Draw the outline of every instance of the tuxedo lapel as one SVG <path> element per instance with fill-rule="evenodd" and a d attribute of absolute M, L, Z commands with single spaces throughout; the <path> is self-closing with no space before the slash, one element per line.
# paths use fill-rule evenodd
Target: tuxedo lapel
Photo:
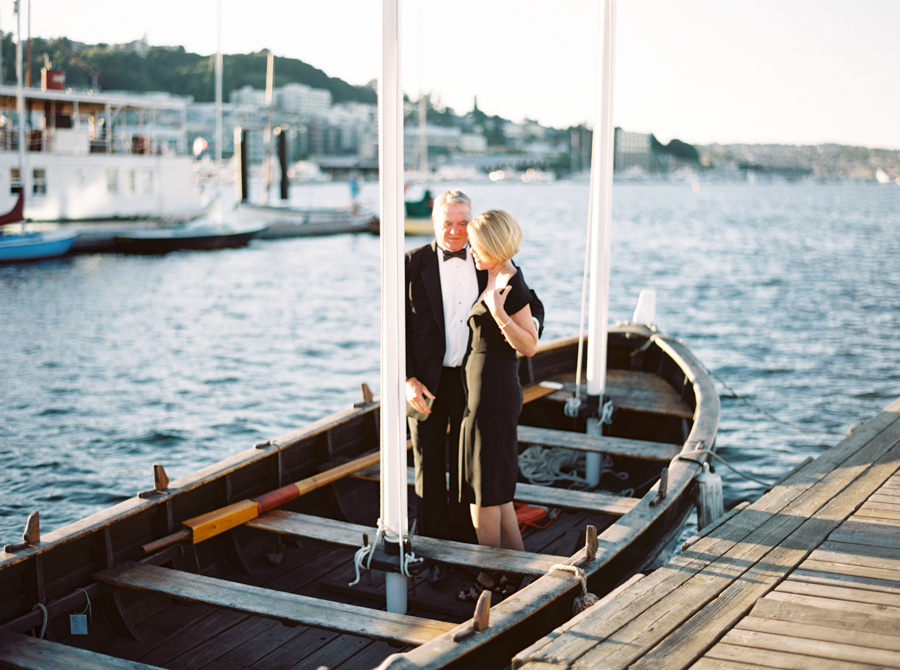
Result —
<path fill-rule="evenodd" d="M 430 248 L 430 252 L 425 255 L 423 262 L 422 278 L 434 317 L 439 327 L 442 339 L 446 337 L 443 310 L 443 303 L 440 276 L 440 270 L 438 264 L 437 244 L 436 241 L 431 243 Z"/>

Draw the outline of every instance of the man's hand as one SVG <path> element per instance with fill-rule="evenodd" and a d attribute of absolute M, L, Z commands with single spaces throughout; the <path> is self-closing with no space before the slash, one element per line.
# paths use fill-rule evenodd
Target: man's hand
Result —
<path fill-rule="evenodd" d="M 425 398 L 434 400 L 435 396 L 429 391 L 425 385 L 420 382 L 414 377 L 410 377 L 405 383 L 406 395 L 407 401 L 418 411 L 425 414 L 430 414 L 431 410 L 427 404 Z"/>

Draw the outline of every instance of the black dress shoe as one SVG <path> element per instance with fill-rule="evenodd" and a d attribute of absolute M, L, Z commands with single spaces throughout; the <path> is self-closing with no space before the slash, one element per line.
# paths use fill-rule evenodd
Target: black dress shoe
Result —
<path fill-rule="evenodd" d="M 435 587 L 446 581 L 448 577 L 448 570 L 447 566 L 441 563 L 434 563 L 428 568 L 427 577 L 428 584 Z"/>

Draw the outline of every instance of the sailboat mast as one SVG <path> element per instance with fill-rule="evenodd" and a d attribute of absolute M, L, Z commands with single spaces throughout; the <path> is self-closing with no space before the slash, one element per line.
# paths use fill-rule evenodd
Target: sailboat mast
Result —
<path fill-rule="evenodd" d="M 21 35 L 21 0 L 15 0 L 15 11 L 17 22 L 16 61 L 16 68 L 17 86 L 16 91 L 18 126 L 19 185 L 23 197 L 27 194 L 26 190 L 25 165 L 25 113 L 24 104 L 22 63 L 23 59 Z M 22 225 L 24 230 L 24 218 Z"/>
<path fill-rule="evenodd" d="M 615 0 L 605 0 L 602 27 L 602 41 L 599 60 L 600 81 L 593 138 L 591 176 L 591 240 L 590 263 L 592 288 L 589 306 L 589 334 L 587 364 L 587 392 L 589 396 L 602 396 L 605 390 L 606 370 L 611 215 L 613 164 L 613 127 L 612 123 L 614 42 L 615 20 Z"/>
<path fill-rule="evenodd" d="M 217 4 L 217 27 L 215 67 L 215 158 L 218 174 L 221 169 L 222 155 L 222 135 L 223 127 L 222 118 L 223 114 L 222 110 L 223 90 L 222 84 L 223 72 L 223 57 L 221 47 L 221 0 Z"/>
<path fill-rule="evenodd" d="M 382 63 L 378 99 L 382 297 L 381 322 L 381 523 L 385 531 L 385 549 L 390 553 L 389 543 L 399 548 L 408 536 L 405 400 L 405 315 L 403 297 L 403 229 L 404 215 L 403 178 L 403 105 L 401 81 L 400 40 L 400 13 L 398 0 L 382 0 Z M 390 612 L 405 613 L 407 577 L 389 571 L 386 575 L 387 608 Z"/>
<path fill-rule="evenodd" d="M 600 79 L 595 115 L 592 152 L 591 177 L 591 208 L 590 291 L 587 357 L 587 385 L 588 405 L 599 408 L 598 416 L 588 417 L 587 432 L 593 435 L 602 435 L 602 405 L 606 382 L 611 215 L 613 166 L 613 130 L 612 119 L 615 19 L 615 0 L 605 0 L 599 54 L 598 70 Z M 598 485 L 600 475 L 600 454 L 588 454 L 586 460 L 586 477 L 590 485 Z"/>

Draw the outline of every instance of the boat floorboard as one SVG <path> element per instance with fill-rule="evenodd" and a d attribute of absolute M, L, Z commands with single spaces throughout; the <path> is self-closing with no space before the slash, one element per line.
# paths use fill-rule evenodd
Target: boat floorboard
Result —
<path fill-rule="evenodd" d="M 900 463 L 900 400 L 896 401 L 837 445 L 784 480 L 763 497 L 686 546 L 681 555 L 612 598 L 584 612 L 516 656 L 512 667 L 530 670 L 579 667 L 680 669 L 685 668 L 900 668 L 900 522 L 884 500 L 897 499 Z"/>

